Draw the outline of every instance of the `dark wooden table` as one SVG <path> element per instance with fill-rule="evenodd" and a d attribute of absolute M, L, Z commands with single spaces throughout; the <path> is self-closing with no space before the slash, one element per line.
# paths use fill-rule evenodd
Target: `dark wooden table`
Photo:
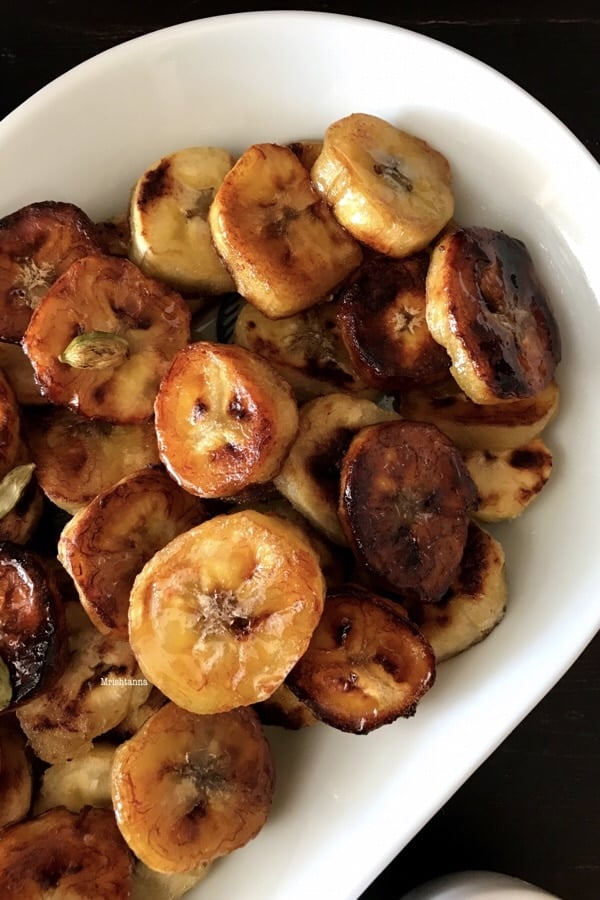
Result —
<path fill-rule="evenodd" d="M 482 868 L 505 872 L 529 880 L 567 900 L 598 900 L 600 896 L 600 816 L 599 787 L 600 735 L 598 709 L 600 686 L 600 640 L 599 636 L 552 691 L 366 891 L 362 900 L 396 900 L 408 889 L 437 874 L 467 868 Z M 432 36 L 473 55 L 509 76 L 554 111 L 600 161 L 600 3 L 596 2 L 507 2 L 495 4 L 462 1 L 403 0 L 392 13 L 389 3 L 305 4 L 304 9 L 353 14 L 396 24 Z M 87 57 L 143 33 L 183 21 L 213 15 L 257 9 L 300 8 L 300 4 L 251 5 L 172 0 L 162 5 L 114 0 L 93 3 L 71 0 L 3 0 L 1 7 L 0 46 L 0 118 L 41 86 Z"/>

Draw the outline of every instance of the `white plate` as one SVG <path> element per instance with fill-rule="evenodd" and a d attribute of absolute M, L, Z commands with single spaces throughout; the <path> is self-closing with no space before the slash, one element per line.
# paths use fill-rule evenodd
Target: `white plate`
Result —
<path fill-rule="evenodd" d="M 555 453 L 555 472 L 544 494 L 518 523 L 497 529 L 507 551 L 511 603 L 505 621 L 485 642 L 440 667 L 437 683 L 412 720 L 400 721 L 365 737 L 348 736 L 322 726 L 299 733 L 272 732 L 279 783 L 271 819 L 256 841 L 216 865 L 196 896 L 220 900 L 354 899 L 562 675 L 600 626 L 600 571 L 597 520 L 600 504 L 598 475 L 600 355 L 600 257 L 597 240 L 597 212 L 600 207 L 600 172 L 594 161 L 564 126 L 530 97 L 494 71 L 448 47 L 400 29 L 360 20 L 315 13 L 259 13 L 211 19 L 167 29 L 118 47 L 75 69 L 34 96 L 0 125 L 0 214 L 37 199 L 62 199 L 77 202 L 95 217 L 121 211 L 134 178 L 160 154 L 191 144 L 217 144 L 240 152 L 252 142 L 318 137 L 332 120 L 356 110 L 378 114 L 430 140 L 448 156 L 454 168 L 459 220 L 504 228 L 526 241 L 550 290 L 564 340 L 564 360 L 558 372 L 563 392 L 561 416 L 547 434 Z"/>

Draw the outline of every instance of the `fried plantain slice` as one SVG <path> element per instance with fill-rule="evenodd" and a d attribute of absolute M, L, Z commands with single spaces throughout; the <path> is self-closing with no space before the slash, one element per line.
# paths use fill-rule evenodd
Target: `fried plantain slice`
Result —
<path fill-rule="evenodd" d="M 397 401 L 396 405 L 403 418 L 436 424 L 459 448 L 499 451 L 515 448 L 536 438 L 554 418 L 558 411 L 560 399 L 560 388 L 554 379 L 543 391 L 531 398 L 487 404 L 476 404 L 463 393 L 453 379 L 424 390 L 418 389 L 405 392 Z"/>
<path fill-rule="evenodd" d="M 0 478 L 4 477 L 14 466 L 21 448 L 21 440 L 20 413 L 14 392 L 4 374 L 0 370 Z"/>
<path fill-rule="evenodd" d="M 322 610 L 325 586 L 317 555 L 301 531 L 289 521 L 248 510 L 217 516 L 175 538 L 146 564 L 134 582 L 130 598 L 129 623 L 131 645 L 141 667 L 150 682 L 178 705 L 197 713 L 214 713 L 259 702 L 272 694 L 307 647 Z"/>
<path fill-rule="evenodd" d="M 0 658 L 8 669 L 11 696 L 8 708 L 16 708 L 38 696 L 61 672 L 65 662 L 64 645 L 66 638 L 66 625 L 62 606 L 51 587 L 46 570 L 38 557 L 18 545 L 3 541 L 0 545 Z"/>
<path fill-rule="evenodd" d="M 25 405 L 39 405 L 48 403 L 36 381 L 31 362 L 20 345 L 0 340 L 0 368 L 13 390 L 18 404 Z"/>
<path fill-rule="evenodd" d="M 73 579 L 83 607 L 93 623 L 100 632 L 124 640 L 128 640 L 128 612 L 130 591 L 136 576 L 148 560 L 178 534 L 200 524 L 208 514 L 204 503 L 179 487 L 161 467 L 152 467 L 129 475 L 98 495 L 69 521 L 63 530 L 58 545 L 58 558 Z"/>
<path fill-rule="evenodd" d="M 118 725 L 130 708 L 133 696 L 140 691 L 145 699 L 148 692 L 147 680 L 142 678 L 129 644 L 101 634 L 95 629 L 78 602 L 65 603 L 68 633 L 68 658 L 63 673 L 44 691 L 17 711 L 19 721 L 36 755 L 47 763 L 62 762 L 90 749 L 92 741 Z"/>
<path fill-rule="evenodd" d="M 181 296 L 163 284 L 143 275 L 135 265 L 123 258 L 99 255 L 78 260 L 55 282 L 34 312 L 23 339 L 23 345 L 45 394 L 52 403 L 69 407 L 82 416 L 122 424 L 140 423 L 151 419 L 157 388 L 176 352 L 190 341 L 190 311 Z"/>
<path fill-rule="evenodd" d="M 412 717 L 420 700 L 435 681 L 435 662 L 432 649 L 414 624 L 392 603 L 357 585 L 349 584 L 340 587 L 327 595 L 324 611 L 306 652 L 286 679 L 286 683 L 319 719 L 340 730 L 360 734 L 365 734 L 400 717 Z"/>
<path fill-rule="evenodd" d="M 17 343 L 21 340 L 34 310 L 55 280 L 78 258 L 102 251 L 94 224 L 81 209 L 70 203 L 44 201 L 27 205 L 0 220 L 0 339 Z"/>
<path fill-rule="evenodd" d="M 369 426 L 353 438 L 342 465 L 339 511 L 340 521 L 349 542 L 359 560 L 390 589 L 432 601 L 440 598 L 448 588 L 458 569 L 466 541 L 469 511 L 475 507 L 477 499 L 476 490 L 457 449 L 435 426 L 410 421 L 395 421 Z"/>
<path fill-rule="evenodd" d="M 271 805 L 274 783 L 273 757 L 254 710 L 241 708 L 216 715 L 193 715 L 170 702 L 150 718 L 137 734 L 117 749 L 112 772 L 113 803 L 119 829 L 136 856 L 152 869 L 166 873 L 196 870 L 205 863 L 241 847 L 258 834 L 265 822 Z"/>
<path fill-rule="evenodd" d="M 412 604 L 410 611 L 411 616 L 432 646 L 437 662 L 441 662 L 465 650 L 484 639 L 504 617 L 507 604 L 507 588 L 504 550 L 499 541 L 472 521 L 469 526 L 466 546 L 459 570 L 449 589 L 439 602 L 434 604 Z"/>
<path fill-rule="evenodd" d="M 168 702 L 166 697 L 154 686 L 150 686 L 149 695 L 140 702 L 138 702 L 141 696 L 137 693 L 125 716 L 112 731 L 119 741 L 132 737 L 145 723 L 155 712 Z"/>
<path fill-rule="evenodd" d="M 210 868 L 210 863 L 204 863 L 197 869 L 190 872 L 176 872 L 162 873 L 154 871 L 137 859 L 133 875 L 133 888 L 130 900 L 179 900 L 205 877 Z"/>
<path fill-rule="evenodd" d="M 400 390 L 410 384 L 422 385 L 439 381 L 447 376 L 450 363 L 449 355 L 430 335 L 425 316 L 425 285 L 429 262 L 429 252 L 424 252 L 402 259 L 397 259 L 376 255 L 367 260 L 339 297 L 338 322 L 340 333 L 354 369 L 368 385 L 386 392 Z"/>
<path fill-rule="evenodd" d="M 126 900 L 130 897 L 132 885 L 133 858 L 119 832 L 112 811 L 87 808 L 78 813 L 73 813 L 63 808 L 55 808 L 27 821 L 12 826 L 0 832 L 0 894 L 4 900 L 43 900 L 53 898 L 68 900 Z"/>
<path fill-rule="evenodd" d="M 287 146 L 300 161 L 305 168 L 310 172 L 311 169 L 322 150 L 323 144 L 322 140 L 308 139 L 299 140 L 291 142 Z"/>
<path fill-rule="evenodd" d="M 254 708 L 263 724 L 270 726 L 279 726 L 291 730 L 295 730 L 315 724 L 318 720 L 306 704 L 297 697 L 288 685 L 284 682 L 270 697 L 254 706 Z"/>
<path fill-rule="evenodd" d="M 524 243 L 502 232 L 480 227 L 459 228 L 446 236 L 434 247 L 427 278 L 426 318 L 431 334 L 447 351 L 452 360 L 451 371 L 461 388 L 470 399 L 481 404 L 532 397 L 544 390 L 552 380 L 561 356 L 560 334 L 547 295 Z"/>
<path fill-rule="evenodd" d="M 156 429 L 161 459 L 172 476 L 185 489 L 201 497 L 210 498 L 229 497 L 252 485 L 269 482 L 278 471 L 297 433 L 298 423 L 297 406 L 288 383 L 261 357 L 240 347 L 223 345 L 204 341 L 191 345 L 177 355 L 161 385 L 156 401 Z"/>
<path fill-rule="evenodd" d="M 77 756 L 73 759 L 51 765 L 43 772 L 33 809 L 34 815 L 38 815 L 53 807 L 64 807 L 72 812 L 79 812 L 87 806 L 102 809 L 112 809 L 111 780 L 111 772 L 116 746 L 106 743 L 98 742 L 86 752 Z"/>
<path fill-rule="evenodd" d="M 37 480 L 44 493 L 56 506 L 70 513 L 75 513 L 102 492 L 127 475 L 145 467 L 160 464 L 154 424 L 117 425 L 85 419 L 64 408 L 31 409 L 26 412 L 23 422 L 26 439 L 34 463 Z"/>
<path fill-rule="evenodd" d="M 26 746 L 26 739 L 16 720 L 11 715 L 5 715 L 0 718 L 0 829 L 24 819 L 29 812 L 32 796 L 32 772 L 31 761 Z"/>

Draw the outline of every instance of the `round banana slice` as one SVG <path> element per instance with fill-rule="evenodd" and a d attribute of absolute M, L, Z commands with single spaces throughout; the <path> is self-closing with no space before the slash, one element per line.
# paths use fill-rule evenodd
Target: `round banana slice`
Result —
<path fill-rule="evenodd" d="M 306 169 L 310 172 L 312 168 L 323 148 L 323 144 L 322 140 L 317 140 L 306 139 L 292 142 L 286 145 L 295 155 Z"/>
<path fill-rule="evenodd" d="M 288 685 L 284 682 L 269 698 L 255 705 L 255 709 L 262 723 L 268 726 L 279 726 L 291 730 L 296 730 L 316 724 L 318 720 L 306 704 L 297 697 Z"/>
<path fill-rule="evenodd" d="M 65 606 L 69 635 L 68 644 L 69 656 L 64 671 L 43 693 L 16 711 L 19 721 L 36 755 L 47 763 L 62 762 L 90 749 L 92 741 L 117 726 L 127 713 L 136 691 L 142 691 L 145 699 L 148 687 L 146 679 L 141 677 L 129 643 L 102 635 L 95 629 L 79 603 L 69 602 Z"/>
<path fill-rule="evenodd" d="M 26 740 L 17 723 L 12 716 L 5 715 L 0 718 L 0 829 L 24 819 L 30 811 L 32 793 L 32 771 L 30 759 L 26 747 Z"/>
<path fill-rule="evenodd" d="M 207 220 L 209 208 L 223 179 L 234 163 L 233 156 L 224 149 L 212 147 L 190 147 L 161 158 L 145 171 L 133 187 L 130 205 L 131 240 L 130 255 L 145 274 L 159 279 L 186 293 L 224 294 L 234 289 L 233 282 L 214 249 Z"/>
<path fill-rule="evenodd" d="M 31 362 L 19 344 L 14 344 L 4 341 L 0 341 L 0 368 L 8 381 L 15 395 L 17 402 L 22 405 L 39 405 L 48 403 L 36 381 Z"/>
<path fill-rule="evenodd" d="M 160 461 L 154 424 L 117 425 L 81 418 L 66 408 L 53 408 L 28 410 L 24 418 L 24 430 L 32 459 L 36 466 L 35 474 L 42 491 L 55 505 L 69 513 L 74 513 L 125 476 L 145 467 L 157 465 Z"/>
<path fill-rule="evenodd" d="M 34 310 L 53 282 L 78 258 L 102 251 L 94 224 L 80 208 L 68 203 L 45 201 L 23 207 L 0 220 L 0 339 L 17 343 L 21 340 Z"/>
<path fill-rule="evenodd" d="M 426 384 L 442 380 L 447 376 L 450 363 L 447 353 L 431 336 L 425 318 L 425 283 L 429 262 L 429 253 L 423 252 L 401 260 L 376 255 L 362 266 L 350 285 L 341 292 L 338 316 L 339 330 L 353 367 L 366 384 L 386 392 L 400 390 L 410 384 Z"/>
<path fill-rule="evenodd" d="M 264 359 L 242 348 L 200 341 L 188 347 L 177 355 L 168 373 L 161 383 L 155 406 L 157 435 L 161 459 L 175 480 L 188 491 L 204 498 L 231 497 L 250 485 L 269 482 L 278 471 L 297 433 L 298 423 L 297 406 L 290 387 Z"/>
<path fill-rule="evenodd" d="M 379 392 L 369 387 L 353 368 L 338 327 L 338 303 L 332 301 L 319 304 L 310 309 L 282 319 L 270 319 L 250 304 L 243 305 L 235 323 L 234 342 L 266 359 L 292 386 L 299 402 L 321 395 L 343 391 L 353 395 L 375 399 L 379 396 Z"/>
<path fill-rule="evenodd" d="M 335 219 L 327 204 L 314 189 L 308 171 L 290 148 L 275 144 L 263 143 L 254 145 L 245 152 L 226 176 L 209 211 L 209 222 L 215 246 L 230 272 L 240 294 L 267 316 L 277 318 L 292 315 L 326 298 L 359 264 L 362 256 L 360 247 Z"/>
<path fill-rule="evenodd" d="M 402 395 L 397 404 L 403 418 L 433 423 L 460 448 L 499 451 L 515 448 L 536 438 L 555 417 L 559 408 L 560 392 L 557 382 L 553 380 L 543 391 L 531 398 L 482 405 L 474 403 L 460 389 L 455 381 L 451 380 L 425 390 L 412 390 Z"/>
<path fill-rule="evenodd" d="M 323 149 L 311 170 L 312 181 L 330 204 L 338 221 L 361 242 L 388 256 L 403 257 L 424 249 L 438 234 L 455 213 L 449 162 L 443 155 L 423 140 L 395 127 L 390 123 L 372 115 L 356 113 L 334 122 L 325 133 Z"/>
<path fill-rule="evenodd" d="M 537 497 L 546 484 L 551 474 L 553 461 L 552 453 L 540 438 L 513 449 L 503 451 L 475 450 L 466 450 L 462 452 L 463 459 L 478 492 L 478 505 L 472 516 L 482 521 L 491 522 L 512 519 L 520 515 L 531 502 Z"/>
<path fill-rule="evenodd" d="M 424 423 L 397 421 L 373 425 L 361 430 L 353 439 L 343 461 L 341 479 L 339 517 L 346 536 L 358 559 L 388 588 L 399 593 L 430 601 L 438 600 L 449 587 L 459 567 L 467 536 L 468 514 L 477 504 L 476 490 L 457 449 L 436 427 Z"/>
<path fill-rule="evenodd" d="M 45 567 L 37 556 L 17 545 L 4 542 L 0 545 L 0 660 L 7 667 L 10 687 L 10 697 L 4 708 L 17 708 L 43 693 L 62 670 L 65 662 L 64 643 L 66 635 L 66 626 L 62 604 L 51 588 Z"/>
<path fill-rule="evenodd" d="M 204 503 L 179 487 L 161 467 L 145 469 L 127 476 L 112 487 L 101 493 L 67 523 L 58 542 L 58 558 L 73 579 L 83 607 L 98 630 L 122 640 L 128 640 L 128 620 L 129 596 L 135 577 L 155 552 L 165 546 L 172 538 L 198 524 L 208 516 Z"/>
<path fill-rule="evenodd" d="M 400 418 L 396 413 L 381 408 L 369 400 L 356 398 L 341 393 L 337 393 L 315 399 L 305 404 L 300 411 L 298 435 L 279 474 L 274 480 L 276 487 L 288 500 L 316 529 L 324 534 L 337 545 L 346 546 L 347 540 L 338 518 L 339 482 L 342 459 L 354 435 L 365 426 Z"/>
<path fill-rule="evenodd" d="M 23 345 L 46 397 L 53 403 L 69 407 L 83 416 L 121 424 L 141 423 L 150 419 L 158 386 L 177 351 L 190 341 L 190 311 L 180 295 L 159 282 L 144 276 L 134 264 L 123 258 L 99 255 L 78 260 L 54 283 L 33 314 L 23 339 Z"/>
<path fill-rule="evenodd" d="M 364 734 L 402 717 L 414 716 L 418 702 L 435 682 L 435 661 L 431 647 L 413 623 L 388 601 L 356 585 L 346 585 L 327 595 L 323 616 L 313 635 L 308 649 L 287 678 L 286 683 L 319 719 L 338 729 L 358 734 Z"/>
<path fill-rule="evenodd" d="M 547 295 L 536 273 L 533 262 L 523 242 L 504 233 L 481 227 L 457 229 L 443 238 L 434 249 L 427 278 L 426 318 L 431 334 L 447 351 L 452 361 L 452 374 L 465 394 L 476 403 L 484 404 L 537 396 L 551 382 L 561 355 L 560 335 Z"/>
<path fill-rule="evenodd" d="M 133 875 L 133 883 L 131 900 L 179 900 L 197 885 L 206 875 L 210 867 L 208 862 L 191 872 L 173 872 L 165 873 L 155 872 L 137 859 Z"/>
<path fill-rule="evenodd" d="M 33 809 L 33 814 L 38 815 L 54 807 L 64 807 L 73 812 L 78 812 L 87 806 L 104 809 L 112 809 L 111 776 L 115 747 L 109 744 L 97 743 L 87 752 L 79 755 L 73 759 L 51 765 L 42 773 L 40 785 Z"/>
<path fill-rule="evenodd" d="M 258 834 L 265 822 L 271 805 L 274 783 L 273 759 L 256 713 L 250 709 L 237 709 L 216 715 L 195 715 L 169 703 L 156 713 L 137 734 L 117 749 L 112 772 L 113 803 L 119 829 L 136 856 L 151 869 L 161 872 L 197 871 L 199 867 L 244 845 Z"/>
<path fill-rule="evenodd" d="M 127 900 L 131 896 L 132 882 L 133 858 L 119 832 L 112 811 L 88 808 L 76 814 L 59 807 L 30 820 L 14 825 L 0 832 L 0 896 L 5 900 L 44 900 L 54 898 L 65 900 Z"/>
<path fill-rule="evenodd" d="M 473 522 L 469 526 L 465 550 L 459 570 L 450 587 L 440 602 L 434 604 L 426 603 L 411 607 L 411 614 L 421 631 L 432 646 L 437 662 L 450 658 L 484 639 L 503 618 L 507 603 L 507 590 L 504 552 L 501 544 L 486 531 Z"/>
<path fill-rule="evenodd" d="M 130 597 L 129 627 L 131 644 L 140 665 L 150 682 L 181 707 L 200 714 L 215 713 L 255 703 L 270 697 L 305 650 L 322 611 L 325 586 L 316 552 L 293 523 L 248 510 L 215 517 L 176 538 L 147 563 L 136 579 Z"/>

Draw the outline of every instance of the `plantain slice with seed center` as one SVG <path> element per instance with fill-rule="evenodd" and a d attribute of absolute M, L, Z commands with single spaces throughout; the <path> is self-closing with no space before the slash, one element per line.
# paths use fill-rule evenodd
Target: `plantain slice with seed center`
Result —
<path fill-rule="evenodd" d="M 428 273 L 426 315 L 429 328 L 435 340 L 445 347 L 452 361 L 451 371 L 464 393 L 475 402 L 482 404 L 532 397 L 544 390 L 552 380 L 561 356 L 560 334 L 545 290 L 539 278 L 528 250 L 523 242 L 502 232 L 483 227 L 459 228 L 446 236 L 434 248 Z"/>
<path fill-rule="evenodd" d="M 429 253 L 423 252 L 400 260 L 381 256 L 374 256 L 364 263 L 349 285 L 339 295 L 338 323 L 341 336 L 353 366 L 363 380 L 370 386 L 387 392 L 401 389 L 412 384 L 422 385 L 439 381 L 447 375 L 450 363 L 447 353 L 430 335 L 425 316 L 425 285 L 429 262 Z"/>
<path fill-rule="evenodd" d="M 3 830 L 0 834 L 0 894 L 4 900 L 97 900 L 128 900 L 132 887 L 133 858 L 119 832 L 112 811 L 87 808 L 78 813 L 73 813 L 63 808 L 54 808 L 41 815 Z"/>
<path fill-rule="evenodd" d="M 12 715 L 0 716 L 0 829 L 23 819 L 27 816 L 30 808 L 32 795 L 32 770 L 30 758 L 26 746 L 26 739 L 17 722 Z"/>
<path fill-rule="evenodd" d="M 119 829 L 136 856 L 150 868 L 160 872 L 184 872 L 193 870 L 242 846 L 257 835 L 265 822 L 271 805 L 274 783 L 273 759 L 256 713 L 250 709 L 238 709 L 215 715 L 193 715 L 170 702 L 148 720 L 139 732 L 116 750 L 112 773 L 113 803 Z"/>
<path fill-rule="evenodd" d="M 363 429 L 353 439 L 342 464 L 339 512 L 340 520 L 348 540 L 358 559 L 390 590 L 432 601 L 439 599 L 447 589 L 458 569 L 466 541 L 469 511 L 475 507 L 477 497 L 476 490 L 457 449 L 435 426 L 410 421 L 397 421 L 373 425 Z"/>
<path fill-rule="evenodd" d="M 305 650 L 322 611 L 325 584 L 316 553 L 300 530 L 289 521 L 248 510 L 215 517 L 179 536 L 153 556 L 135 580 L 130 599 L 129 622 L 131 644 L 140 665 L 150 682 L 177 704 L 196 713 L 221 712 L 268 698 L 276 689 Z"/>
<path fill-rule="evenodd" d="M 298 423 L 297 406 L 289 384 L 261 357 L 240 347 L 222 345 L 204 341 L 191 345 L 177 355 L 168 373 L 161 383 L 155 406 L 157 435 L 161 459 L 174 479 L 188 491 L 204 498 L 224 498 L 233 496 L 249 486 L 269 482 L 278 471 L 297 433 Z"/>
<path fill-rule="evenodd" d="M 324 612 L 306 651 L 285 682 L 319 719 L 338 729 L 359 734 L 365 734 L 400 717 L 413 716 L 419 701 L 435 682 L 435 661 L 431 647 L 417 628 L 391 601 L 382 598 L 357 585 L 344 585 L 327 595 Z"/>
<path fill-rule="evenodd" d="M 190 311 L 180 295 L 160 282 L 146 277 L 134 264 L 123 258 L 100 255 L 77 260 L 52 286 L 34 313 L 23 338 L 23 345 L 45 394 L 52 403 L 68 407 L 85 417 L 123 424 L 133 424 L 149 420 L 160 381 L 176 353 L 188 343 L 190 338 Z"/>
<path fill-rule="evenodd" d="M 128 640 L 128 618 L 129 596 L 135 577 L 150 557 L 178 534 L 200 523 L 208 515 L 203 502 L 180 488 L 160 466 L 133 473 L 98 495 L 69 521 L 63 530 L 58 543 L 58 557 L 73 579 L 83 606 L 91 620 L 101 633 L 110 634 L 122 640 Z"/>
<path fill-rule="evenodd" d="M 0 339 L 18 343 L 25 332 L 33 311 L 52 284 L 78 258 L 102 251 L 95 226 L 82 210 L 70 203 L 44 201 L 27 205 L 0 220 Z"/>

